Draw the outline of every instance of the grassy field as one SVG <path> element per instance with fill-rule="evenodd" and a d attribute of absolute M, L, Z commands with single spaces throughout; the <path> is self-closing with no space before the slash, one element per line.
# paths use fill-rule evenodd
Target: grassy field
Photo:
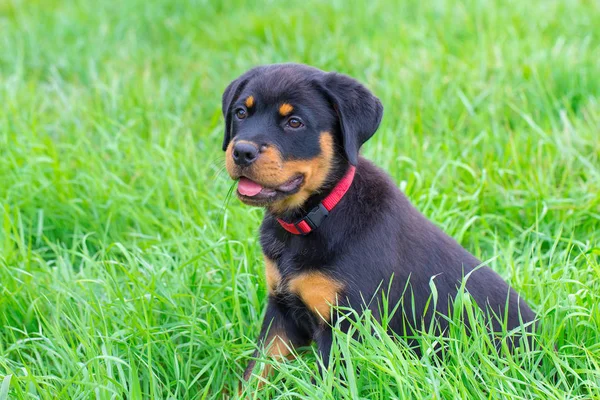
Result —
<path fill-rule="evenodd" d="M 0 0 L 0 399 L 222 398 L 235 395 L 238 379 L 254 347 L 266 295 L 257 230 L 263 212 L 227 198 L 232 184 L 222 169 L 220 95 L 228 82 L 254 64 L 294 61 L 350 74 L 368 85 L 387 107 L 381 127 L 362 153 L 388 171 L 414 204 L 427 216 L 503 276 L 526 298 L 540 317 L 537 350 L 527 357 L 488 355 L 480 338 L 451 337 L 449 356 L 442 361 L 428 353 L 419 358 L 381 333 L 383 329 L 366 316 L 355 327 L 366 335 L 360 343 L 338 332 L 334 370 L 323 378 L 316 376 L 316 357 L 310 349 L 297 360 L 279 365 L 277 374 L 256 398 L 378 399 L 600 398 L 600 5 L 599 1 L 499 0 L 369 2 L 347 1 L 166 1 Z M 436 339 L 424 336 L 424 346 Z"/>

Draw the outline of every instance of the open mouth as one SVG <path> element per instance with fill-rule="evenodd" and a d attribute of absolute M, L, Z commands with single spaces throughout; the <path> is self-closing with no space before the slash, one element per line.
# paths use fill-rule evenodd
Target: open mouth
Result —
<path fill-rule="evenodd" d="M 262 186 L 262 185 L 246 177 L 241 177 L 238 182 L 237 192 L 242 201 L 254 204 L 265 204 L 286 196 L 296 193 L 298 191 L 304 180 L 303 175 L 296 175 L 285 183 L 274 188 Z"/>

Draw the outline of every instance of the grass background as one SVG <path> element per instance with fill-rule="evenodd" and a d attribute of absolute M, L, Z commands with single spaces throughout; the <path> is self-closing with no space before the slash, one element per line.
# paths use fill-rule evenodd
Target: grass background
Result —
<path fill-rule="evenodd" d="M 427 216 L 508 280 L 540 314 L 539 350 L 531 357 L 497 357 L 486 354 L 481 338 L 452 340 L 450 355 L 443 362 L 427 354 L 419 359 L 385 336 L 370 335 L 382 329 L 366 316 L 355 328 L 367 334 L 361 343 L 337 333 L 335 371 L 311 385 L 317 362 L 310 351 L 296 361 L 281 365 L 271 384 L 253 396 L 264 398 L 587 398 L 600 398 L 600 3 L 593 0 L 337 1 L 166 1 L 0 0 L 0 400 L 16 398 L 66 399 L 219 398 L 234 395 L 239 376 L 252 351 L 266 296 L 257 231 L 262 212 L 226 198 L 232 184 L 222 169 L 220 95 L 228 82 L 250 67 L 262 63 L 293 61 L 350 74 L 368 85 L 387 107 L 381 128 L 362 152 L 388 171 L 414 204 Z"/>

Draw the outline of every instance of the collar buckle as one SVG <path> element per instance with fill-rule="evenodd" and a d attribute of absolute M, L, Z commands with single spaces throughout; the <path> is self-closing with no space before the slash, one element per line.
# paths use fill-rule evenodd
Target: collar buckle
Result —
<path fill-rule="evenodd" d="M 307 215 L 295 222 L 288 223 L 278 217 L 277 220 L 283 229 L 292 234 L 306 236 L 315 229 L 318 228 L 333 209 L 340 201 L 349 189 L 353 181 L 355 175 L 356 167 L 351 165 L 345 175 L 336 185 L 326 198 L 316 207 L 310 210 Z"/>
<path fill-rule="evenodd" d="M 319 205 L 308 212 L 308 214 L 303 218 L 295 222 L 294 226 L 302 236 L 306 236 L 314 230 L 317 229 L 329 214 L 323 203 L 319 203 Z M 304 230 L 302 226 L 303 226 L 302 221 L 306 224 Z M 308 230 L 306 229 L 306 225 L 308 225 Z"/>
<path fill-rule="evenodd" d="M 311 232 L 313 230 L 319 227 L 324 220 L 329 214 L 329 212 L 321 202 L 317 207 L 315 207 L 304 217 L 295 223 L 294 224 L 295 228 L 304 236 Z M 303 220 L 310 228 L 310 230 L 306 231 L 302 229 L 300 225 Z"/>
<path fill-rule="evenodd" d="M 323 221 L 329 214 L 329 212 L 321 202 L 319 205 L 311 210 L 306 217 L 307 222 L 312 229 L 315 229 L 319 227 Z"/>

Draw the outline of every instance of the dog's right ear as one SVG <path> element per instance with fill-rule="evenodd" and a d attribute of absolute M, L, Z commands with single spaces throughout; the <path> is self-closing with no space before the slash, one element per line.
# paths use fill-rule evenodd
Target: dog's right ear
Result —
<path fill-rule="evenodd" d="M 222 112 L 225 119 L 225 124 L 224 137 L 222 147 L 223 151 L 226 150 L 232 138 L 231 125 L 231 107 L 232 103 L 236 100 L 248 81 L 247 79 L 243 79 L 240 77 L 230 83 L 226 88 L 223 94 L 222 99 Z"/>
<path fill-rule="evenodd" d="M 236 101 L 246 85 L 259 71 L 262 67 L 257 67 L 248 71 L 230 83 L 225 90 L 222 97 L 222 112 L 225 119 L 225 125 L 224 138 L 222 148 L 224 152 L 232 138 L 231 126 L 232 114 L 231 106 Z"/>

